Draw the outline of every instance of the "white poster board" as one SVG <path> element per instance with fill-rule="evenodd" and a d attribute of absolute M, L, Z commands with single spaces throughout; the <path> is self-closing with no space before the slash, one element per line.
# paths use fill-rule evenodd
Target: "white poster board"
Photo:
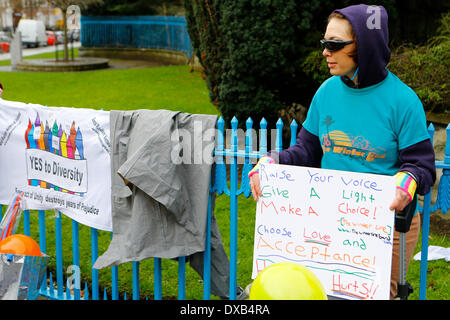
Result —
<path fill-rule="evenodd" d="M 298 263 L 307 267 L 319 278 L 328 295 L 346 299 L 389 299 L 393 236 L 394 232 L 394 212 L 388 209 L 395 196 L 395 177 L 389 176 L 293 166 L 271 164 L 260 166 L 260 179 L 262 195 L 258 201 L 256 212 L 252 279 L 254 279 L 263 269 L 274 263 L 288 261 Z"/>
<path fill-rule="evenodd" d="M 91 109 L 48 107 L 36 104 L 28 104 L 0 99 L 0 175 L 2 182 L 0 189 L 0 203 L 7 204 L 12 196 L 17 192 L 23 191 L 28 208 L 34 210 L 49 210 L 54 209 L 85 225 L 107 231 L 112 231 L 111 200 L 111 190 L 109 112 Z"/>

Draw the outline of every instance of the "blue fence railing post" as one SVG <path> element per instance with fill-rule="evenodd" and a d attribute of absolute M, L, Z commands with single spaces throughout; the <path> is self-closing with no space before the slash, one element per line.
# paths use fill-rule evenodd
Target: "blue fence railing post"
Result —
<path fill-rule="evenodd" d="M 185 257 L 183 256 L 178 258 L 178 300 L 184 300 L 185 298 Z"/>
<path fill-rule="evenodd" d="M 116 264 L 115 266 L 111 266 L 111 285 L 112 287 L 111 300 L 118 300 L 119 298 L 118 279 L 118 267 Z M 113 237 L 113 234 L 111 231 L 111 241 Z"/>
<path fill-rule="evenodd" d="M 232 128 L 231 137 L 230 158 L 231 156 L 230 163 L 230 268 L 229 291 L 229 300 L 236 300 L 237 278 L 237 241 L 238 219 L 238 206 L 237 202 L 238 180 L 238 171 L 237 158 L 236 154 L 238 149 L 238 140 L 237 133 L 238 121 L 236 117 L 233 117 L 231 124 Z"/>
<path fill-rule="evenodd" d="M 80 277 L 79 244 L 79 223 L 74 220 L 72 220 L 72 246 L 73 244 L 72 250 L 73 254 L 74 276 L 75 284 L 72 283 L 74 292 L 74 300 L 79 300 L 80 298 Z M 66 290 L 70 292 L 70 288 L 66 288 L 68 289 Z"/>
<path fill-rule="evenodd" d="M 43 210 L 39 210 L 38 212 L 39 236 L 39 245 L 41 253 L 47 254 L 46 241 L 46 232 L 45 215 L 45 211 Z M 46 291 L 48 286 L 46 282 L 47 278 L 46 274 L 45 277 L 42 283 L 41 287 L 41 291 Z"/>
<path fill-rule="evenodd" d="M 450 134 L 450 124 L 448 124 L 446 128 L 447 139 L 446 140 L 445 154 L 444 159 L 444 164 L 450 165 L 450 144 L 449 140 Z"/>
<path fill-rule="evenodd" d="M 262 156 L 266 154 L 267 152 L 267 122 L 264 117 L 260 122 L 260 143 L 259 154 Z"/>
<path fill-rule="evenodd" d="M 245 146 L 245 156 L 244 163 L 241 175 L 241 189 L 245 197 L 249 197 L 251 192 L 251 187 L 250 189 L 248 174 L 253 166 L 252 159 L 253 161 L 253 132 L 254 134 L 253 125 L 253 120 L 249 117 L 246 122 Z"/>
<path fill-rule="evenodd" d="M 210 300 L 211 276 L 211 220 L 212 216 L 211 209 L 211 205 L 213 194 L 211 183 L 208 192 L 208 202 L 206 222 L 206 232 L 205 247 L 205 251 L 203 257 L 203 300 Z"/>
<path fill-rule="evenodd" d="M 438 188 L 438 192 L 435 206 L 431 207 L 431 191 L 426 195 L 424 196 L 423 219 L 422 233 L 421 256 L 420 278 L 419 297 L 420 300 L 426 300 L 427 278 L 428 254 L 428 242 L 430 219 L 430 214 L 432 210 L 434 211 L 440 209 L 445 214 L 450 207 L 450 198 L 449 194 L 450 188 L 450 178 L 447 174 L 450 170 L 450 143 L 449 139 L 450 135 L 450 124 L 446 127 L 447 137 L 444 155 L 444 161 L 436 161 L 436 168 L 440 168 L 444 170 Z M 430 124 L 428 130 L 432 143 L 435 130 L 433 124 Z"/>
<path fill-rule="evenodd" d="M 294 145 L 296 143 L 297 135 L 298 124 L 297 123 L 294 118 L 294 121 L 293 119 L 290 126 L 291 130 L 291 133 L 290 146 Z"/>
<path fill-rule="evenodd" d="M 85 282 L 84 295 L 83 300 L 89 300 L 89 291 L 87 282 Z"/>
<path fill-rule="evenodd" d="M 49 290 L 48 290 L 49 292 L 49 296 L 52 298 L 56 297 L 55 296 L 54 287 L 53 279 L 51 271 L 49 274 Z"/>
<path fill-rule="evenodd" d="M 93 267 L 98 257 L 98 233 L 97 229 L 93 228 L 91 228 L 91 268 L 92 286 L 91 284 L 92 298 L 94 300 L 99 300 L 99 283 L 98 270 L 94 268 Z"/>
<path fill-rule="evenodd" d="M 132 280 L 133 296 L 133 300 L 139 300 L 140 296 L 140 286 L 139 282 L 140 280 L 139 275 L 140 263 L 136 261 L 134 262 L 132 262 Z"/>
<path fill-rule="evenodd" d="M 225 192 L 225 193 L 229 194 L 227 184 L 227 170 L 226 168 L 225 157 L 224 131 L 225 121 L 221 116 L 217 122 L 217 144 L 215 150 L 216 161 L 215 170 L 214 186 L 213 190 L 219 195 Z"/>
<path fill-rule="evenodd" d="M 47 252 L 46 245 L 46 232 L 45 215 L 45 211 L 43 210 L 39 210 L 38 214 L 39 234 L 39 243 L 40 249 L 42 253 L 46 253 Z"/>
<path fill-rule="evenodd" d="M 162 300 L 162 284 L 161 265 L 161 258 L 154 258 L 154 300 Z"/>
<path fill-rule="evenodd" d="M 422 221 L 423 219 L 422 232 L 421 264 L 420 271 L 419 300 L 425 300 L 426 298 L 427 268 L 428 248 L 429 225 L 430 221 L 431 197 L 431 189 L 430 192 L 424 196 L 424 202 Z M 428 130 L 431 142 L 433 143 L 433 139 L 435 130 L 433 124 L 430 124 Z"/>
<path fill-rule="evenodd" d="M 30 236 L 30 212 L 29 210 L 25 210 L 23 211 L 23 215 L 24 233 L 25 235 Z"/>
<path fill-rule="evenodd" d="M 63 261 L 62 238 L 62 232 L 61 213 L 55 209 L 55 236 L 56 258 L 56 271 L 57 291 L 57 295 L 58 299 L 63 299 L 64 292 L 63 289 L 64 282 L 63 275 Z"/>
<path fill-rule="evenodd" d="M 276 127 L 276 137 L 275 150 L 279 152 L 282 151 L 282 136 L 283 122 L 281 118 L 277 120 Z"/>

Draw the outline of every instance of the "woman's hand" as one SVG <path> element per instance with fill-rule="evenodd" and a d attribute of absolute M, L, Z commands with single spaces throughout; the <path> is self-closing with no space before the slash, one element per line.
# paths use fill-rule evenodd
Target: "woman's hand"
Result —
<path fill-rule="evenodd" d="M 406 172 L 399 172 L 395 175 L 396 179 L 396 192 L 395 197 L 389 209 L 398 212 L 403 210 L 412 200 L 414 196 L 417 187 L 417 183 L 411 175 Z"/>
<path fill-rule="evenodd" d="M 259 173 L 256 173 L 249 177 L 250 181 L 250 185 L 252 194 L 255 201 L 258 201 L 259 197 L 263 195 L 262 194 L 260 186 Z"/>
<path fill-rule="evenodd" d="M 389 209 L 391 210 L 395 210 L 396 213 L 401 211 L 409 204 L 410 200 L 410 196 L 404 191 L 398 188 L 397 187 L 395 197 Z"/>
<path fill-rule="evenodd" d="M 253 168 L 249 173 L 248 176 L 249 177 L 251 190 L 255 201 L 258 201 L 258 199 L 262 194 L 260 186 L 259 175 L 260 164 L 270 164 L 275 163 L 274 159 L 268 156 L 263 156 Z"/>

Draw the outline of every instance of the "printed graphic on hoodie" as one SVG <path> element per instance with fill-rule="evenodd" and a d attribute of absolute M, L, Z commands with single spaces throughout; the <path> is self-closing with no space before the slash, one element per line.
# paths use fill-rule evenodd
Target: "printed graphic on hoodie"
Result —
<path fill-rule="evenodd" d="M 377 159 L 382 159 L 386 157 L 386 150 L 380 147 L 373 146 L 365 137 L 360 135 L 354 136 L 339 130 L 335 130 L 329 131 L 329 127 L 334 123 L 331 116 L 327 116 L 324 121 L 327 128 L 327 133 L 322 135 L 321 139 L 322 143 L 322 148 L 325 153 L 329 152 L 342 155 L 347 156 L 353 159 L 360 160 L 364 164 L 365 161 L 371 162 Z"/>

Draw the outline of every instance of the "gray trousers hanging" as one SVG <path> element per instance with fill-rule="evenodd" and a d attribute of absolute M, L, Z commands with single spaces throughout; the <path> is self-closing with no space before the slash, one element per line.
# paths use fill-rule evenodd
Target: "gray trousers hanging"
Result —
<path fill-rule="evenodd" d="M 134 111 L 110 111 L 112 189 L 112 213 L 113 237 L 107 250 L 98 258 L 93 267 L 99 269 L 110 266 L 155 257 L 173 259 L 185 255 L 191 266 L 202 276 L 203 271 L 203 253 L 205 249 L 207 207 L 213 158 L 214 138 L 210 133 L 214 131 L 217 117 L 212 115 L 194 115 L 164 110 L 138 110 Z M 212 222 L 211 261 L 211 292 L 219 296 L 228 296 L 229 288 L 229 261 L 223 247 L 217 223 L 213 214 Z M 202 148 L 196 147 L 201 142 Z"/>

